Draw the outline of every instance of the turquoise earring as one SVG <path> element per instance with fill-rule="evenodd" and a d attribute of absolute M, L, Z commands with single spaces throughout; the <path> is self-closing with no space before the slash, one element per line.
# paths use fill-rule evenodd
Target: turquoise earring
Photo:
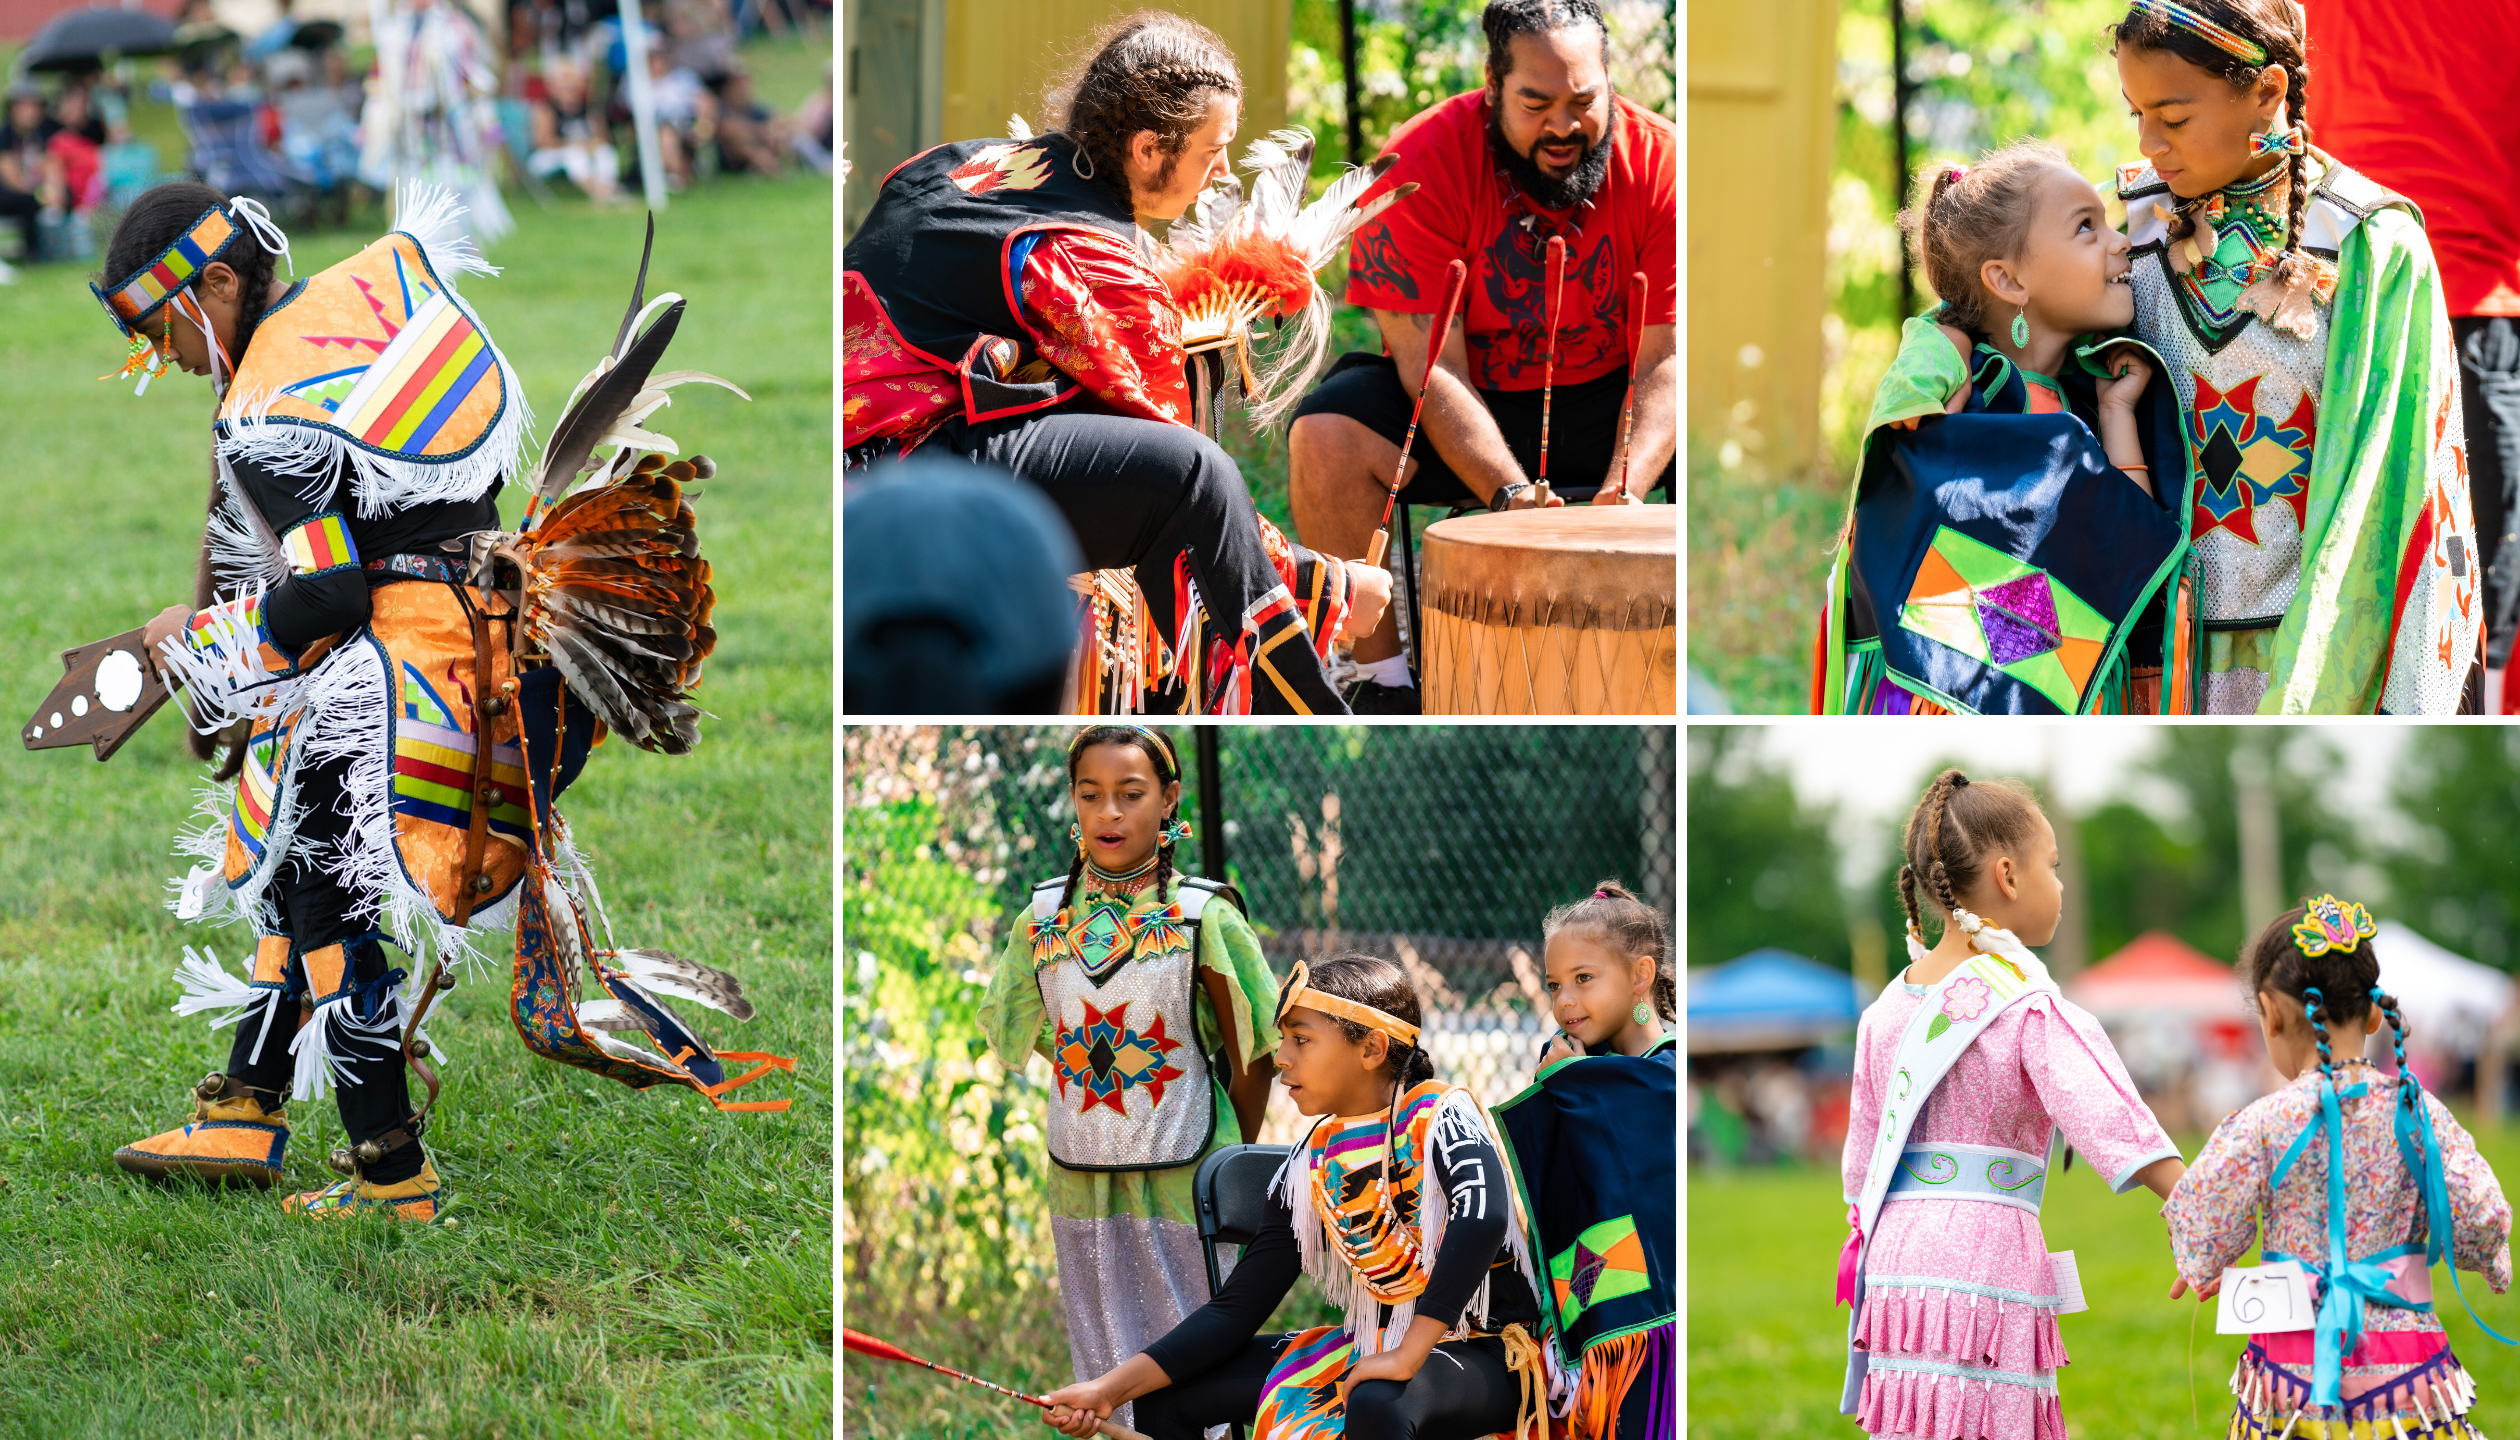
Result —
<path fill-rule="evenodd" d="M 2026 347 L 2029 339 L 2029 332 L 2026 322 L 2026 306 L 2019 310 L 2011 327 L 2011 337 L 2015 346 L 2020 349 Z"/>
<path fill-rule="evenodd" d="M 1631 1013 L 1633 1021 L 1640 1026 L 1651 1023 L 1653 1016 L 1644 1000 L 1640 999 L 1633 1005 Z"/>

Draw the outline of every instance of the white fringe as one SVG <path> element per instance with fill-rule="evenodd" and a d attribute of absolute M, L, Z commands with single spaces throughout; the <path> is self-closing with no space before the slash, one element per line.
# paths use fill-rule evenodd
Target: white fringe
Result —
<path fill-rule="evenodd" d="M 228 973 L 212 953 L 185 946 L 183 960 L 174 975 L 182 993 L 172 1008 L 177 1015 L 188 1015 L 215 1010 L 225 1010 L 210 1021 L 213 1030 L 236 1024 L 272 992 L 254 990 L 249 983 Z"/>
<path fill-rule="evenodd" d="M 264 665 L 262 629 L 246 619 L 258 607 L 262 591 L 254 590 L 196 613 L 192 629 L 167 639 L 160 649 L 167 668 L 179 678 L 186 718 L 200 734 L 214 734 L 237 722 L 275 720 L 297 707 L 305 677 L 273 675 Z M 209 643 L 195 647 L 192 636 L 205 633 L 204 616 Z"/>
<path fill-rule="evenodd" d="M 280 476 L 304 481 L 300 497 L 317 504 L 335 484 L 337 472 L 347 467 L 359 518 L 372 519 L 418 504 L 479 499 L 494 481 L 519 470 L 532 418 L 519 378 L 484 326 L 479 328 L 501 374 L 508 404 L 483 440 L 463 458 L 443 461 L 387 458 L 361 446 L 339 431 L 292 417 L 273 417 L 269 413 L 276 391 L 235 395 L 218 425 L 218 453 L 224 461 L 255 463 Z"/>
<path fill-rule="evenodd" d="M 224 456 L 219 460 L 221 499 L 209 514 L 204 537 L 210 555 L 215 593 L 223 600 L 276 586 L 292 572 L 280 542 L 258 509 L 245 499 Z"/>
<path fill-rule="evenodd" d="M 451 291 L 458 275 L 499 275 L 499 267 L 489 264 L 480 252 L 467 220 L 468 208 L 450 187 L 424 181 L 410 181 L 401 186 L 397 199 L 394 230 L 410 237 L 420 247 L 429 264 Z"/>

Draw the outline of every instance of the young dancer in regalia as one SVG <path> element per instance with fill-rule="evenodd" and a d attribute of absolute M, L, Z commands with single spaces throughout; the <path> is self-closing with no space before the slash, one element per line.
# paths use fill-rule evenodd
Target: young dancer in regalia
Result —
<path fill-rule="evenodd" d="M 1573 1440 L 1660 1440 L 1672 1433 L 1677 1410 L 1676 1222 L 1677 1040 L 1664 1026 L 1676 1016 L 1667 929 L 1658 913 L 1607 879 L 1587 899 L 1557 907 L 1543 921 L 1545 981 L 1562 1034 L 1548 1046 L 1531 1086 L 1496 1108 L 1529 1224 L 1547 1332 L 1552 1408 Z"/>
<path fill-rule="evenodd" d="M 2116 335 L 2135 315 L 2125 238 L 2109 228 L 2101 197 L 2054 146 L 2025 140 L 1968 165 L 1934 165 L 1920 172 L 1906 222 L 1942 304 L 1936 317 L 1952 344 L 1932 342 L 1935 320 L 1909 320 L 1911 338 L 1880 385 L 1830 590 L 1814 692 L 1816 710 L 1860 714 L 2155 712 L 2164 692 L 2182 696 L 2192 679 L 2193 594 L 2181 590 L 2184 453 L 2175 398 L 2151 380 L 2158 357 Z M 1965 396 L 1965 409 L 1944 415 L 1952 392 Z"/>
<path fill-rule="evenodd" d="M 608 361 L 611 381 L 572 400 L 551 446 L 570 479 L 598 445 L 621 445 L 595 481 L 545 513 L 539 530 L 502 534 L 496 499 L 529 427 L 522 386 L 453 282 L 487 272 L 449 196 L 416 186 L 401 196 L 400 228 L 322 273 L 287 279 L 288 240 L 256 202 L 185 182 L 145 192 L 117 226 L 97 295 L 132 346 L 124 374 L 147 382 L 171 363 L 213 380 L 218 501 L 204 545 L 216 580 L 210 604 L 170 606 L 146 627 L 146 642 L 201 733 L 242 732 L 236 784 L 206 789 L 172 907 L 188 921 L 251 924 L 256 938 L 246 979 L 188 950 L 177 1009 L 237 1026 L 228 1064 L 195 1087 L 195 1122 L 121 1148 L 116 1163 L 137 1174 L 276 1184 L 290 1130 L 285 1105 L 336 1090 L 347 1142 L 330 1158 L 342 1182 L 283 1200 L 290 1213 L 436 1219 L 446 1200 L 422 1143 L 430 1105 L 411 1106 L 407 1056 L 436 1092 L 422 1020 L 448 965 L 475 958 L 492 931 L 519 932 L 514 1022 L 536 1052 L 640 1086 L 671 1080 L 716 1097 L 731 1088 L 714 1055 L 655 1002 L 660 992 L 751 1015 L 731 976 L 664 954 L 594 949 L 568 890 L 577 866 L 552 805 L 606 727 L 649 749 L 688 750 L 699 712 L 683 694 L 709 650 L 707 569 L 675 482 L 707 469 L 699 460 L 612 477 L 661 439 L 620 418 L 679 379 L 647 376 L 672 327 L 661 319 Z M 572 525 L 597 514 L 605 554 L 647 570 L 649 585 L 584 588 L 563 556 Z M 553 609 L 587 599 L 636 628 L 632 650 Z M 417 1004 L 386 945 L 434 963 Z M 596 971 L 611 998 L 578 1004 L 578 962 Z M 519 565 L 531 571 L 538 596 L 520 605 Z M 656 1039 L 653 1053 L 603 1030 Z"/>
<path fill-rule="evenodd" d="M 2371 941 L 2377 929 L 2364 907 L 2323 896 L 2270 922 L 2243 954 L 2239 979 L 2258 1014 L 2271 1062 L 2290 1083 L 2221 1122 L 2164 1208 L 2179 1274 L 2170 1294 L 2215 1295 L 2225 1270 L 2258 1244 L 2263 1263 L 2290 1261 L 2309 1273 L 2316 1327 L 2252 1335 L 2235 1370 L 2231 1440 L 2332 1440 L 2384 1434 L 2418 1440 L 2478 1440 L 2468 1418 L 2477 1387 L 2450 1347 L 2433 1303 L 2432 1264 L 2481 1273 L 2496 1294 L 2510 1287 L 2512 1209 L 2471 1137 L 2405 1064 L 2406 1026 L 2394 999 L 2376 988 L 2382 970 Z M 2392 1028 L 2398 1064 L 2394 1082 L 2358 1054 L 2385 1016 Z"/>
<path fill-rule="evenodd" d="M 1936 778 L 1906 823 L 1901 881 L 1911 963 L 1861 1019 L 1843 1174 L 1852 1232 L 1840 1257 L 1838 1299 L 1854 1307 L 1843 1409 L 1870 1435 L 2063 1440 L 2057 1373 L 2068 1361 L 2057 1320 L 2074 1285 L 2070 1255 L 2050 1256 L 2037 1219 L 2058 1132 L 2118 1194 L 2141 1185 L 2167 1196 L 2183 1169 L 2178 1153 L 2139 1095 L 2096 1019 L 2064 999 L 2029 945 L 2051 939 L 2064 906 L 2054 831 L 2026 791 L 2007 782 L 1973 783 L 1955 769 Z M 1929 952 L 1920 927 L 1926 914 L 1943 920 L 1943 934 Z"/>
<path fill-rule="evenodd" d="M 1134 1401 L 1135 1426 L 1154 1440 L 1196 1440 L 1211 1426 L 1240 1422 L 1259 1440 L 1468 1440 L 1500 1433 L 1527 1434 L 1544 1419 L 1546 1371 L 1533 1335 L 1537 1316 L 1527 1244 L 1495 1130 L 1470 1092 L 1437 1080 L 1419 1040 L 1419 1003 L 1401 967 L 1377 957 L 1347 956 L 1296 968 L 1280 998 L 1277 1070 L 1298 1110 L 1317 1119 L 1270 1186 L 1271 1211 L 1218 1296 L 1159 1339 L 1089 1381 L 1051 1393 L 1047 1421 L 1069 1435 L 1093 1435 L 1095 1418 Z M 1347 1313 L 1343 1323 L 1282 1335 L 1259 1332 L 1302 1271 Z"/>
<path fill-rule="evenodd" d="M 1233 460 L 1194 427 L 1178 310 L 1152 267 L 1148 227 L 1179 219 L 1225 169 L 1243 92 L 1235 59 L 1211 31 L 1181 17 L 1151 12 L 1122 22 L 1075 78 L 1060 130 L 1029 139 L 952 142 L 920 153 L 883 179 L 875 204 L 845 246 L 843 442 L 852 467 L 881 456 L 946 451 L 1007 470 L 1044 491 L 1065 512 L 1089 566 L 1134 569 L 1162 642 L 1165 701 L 1185 712 L 1347 713 L 1323 669 L 1340 634 L 1371 632 L 1390 591 L 1387 573 L 1293 545 L 1256 512 Z"/>
<path fill-rule="evenodd" d="M 1178 873 L 1174 853 L 1191 831 L 1178 817 L 1181 772 L 1172 742 L 1154 729 L 1106 724 L 1079 732 L 1067 756 L 1078 855 L 1065 874 L 1036 887 L 1024 921 L 1000 960 L 979 1017 L 1001 1062 L 1018 1070 L 1035 1051 L 1049 1060 L 1054 1084 L 1048 1123 L 1049 1205 L 1072 1356 L 1078 1376 L 1097 1375 L 1172 1327 L 1206 1299 L 1207 1282 L 1191 1193 L 1197 1163 L 1211 1148 L 1255 1139 L 1269 1088 L 1268 1058 L 1278 1045 L 1275 984 L 1232 887 Z"/>
<path fill-rule="evenodd" d="M 2192 708 L 2204 713 L 2449 713 L 2470 702 L 2479 677 L 2479 563 L 2470 507 L 2457 367 L 2439 280 L 2416 207 L 2312 146 L 2303 11 L 2289 0 L 2135 0 L 2115 32 L 2119 83 L 2137 119 L 2142 158 L 2116 171 L 2133 249 L 2134 333 L 2163 359 L 2183 417 L 2192 468 L 2187 532 L 2200 569 L 2198 616 L 2205 646 Z M 2165 496 L 2186 476 L 2155 471 Z M 1934 348 L 1912 328 L 1902 349 Z"/>

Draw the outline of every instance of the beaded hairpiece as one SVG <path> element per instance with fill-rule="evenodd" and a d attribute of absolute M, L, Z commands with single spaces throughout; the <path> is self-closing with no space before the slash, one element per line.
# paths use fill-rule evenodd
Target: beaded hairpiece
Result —
<path fill-rule="evenodd" d="M 2171 0 L 2130 0 L 2130 8 L 2187 31 L 2232 55 L 2253 65 L 2267 64 L 2268 54 L 2264 47 Z"/>
<path fill-rule="evenodd" d="M 1298 961 L 1282 994 L 1276 1017 L 1281 1024 L 1286 1014 L 1299 1005 L 1376 1030 L 1406 1045 L 1415 1045 L 1421 1028 L 1380 1010 L 1345 998 L 1308 988 L 1308 965 Z"/>
<path fill-rule="evenodd" d="M 2363 940 L 2376 936 L 2376 924 L 2366 909 L 2358 903 L 2342 902 L 2332 895 L 2322 895 L 2307 903 L 2303 920 L 2292 927 L 2293 942 L 2304 956 L 2313 958 L 2332 952 L 2353 953 Z"/>
<path fill-rule="evenodd" d="M 141 339 L 136 329 L 178 292 L 195 281 L 207 266 L 222 257 L 242 231 L 223 204 L 210 207 L 160 255 L 122 280 L 110 291 L 91 282 L 90 287 L 126 337 Z"/>
<path fill-rule="evenodd" d="M 1158 731 L 1143 725 L 1123 723 L 1115 723 L 1107 725 L 1096 725 L 1080 732 L 1072 739 L 1068 752 L 1068 759 L 1071 764 L 1087 736 L 1095 730 L 1110 728 L 1125 729 L 1144 736 L 1154 742 L 1159 752 L 1160 763 L 1167 769 L 1169 779 L 1177 779 L 1182 775 L 1177 755 L 1170 741 Z"/>

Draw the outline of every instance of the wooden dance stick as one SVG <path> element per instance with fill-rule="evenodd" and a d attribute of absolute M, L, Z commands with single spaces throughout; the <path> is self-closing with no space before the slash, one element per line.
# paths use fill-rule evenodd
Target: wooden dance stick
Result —
<path fill-rule="evenodd" d="M 1051 1407 L 1047 1401 L 917 1357 L 888 1343 L 844 1327 L 841 1333 L 845 1349 L 872 1357 L 924 1367 L 944 1375 L 989 1389 L 1047 1410 Z M 1097 1421 L 1098 1432 L 1109 1440 L 1147 1440 L 1146 1436 L 1106 1419 Z"/>
<path fill-rule="evenodd" d="M 1563 235 L 1550 237 L 1547 248 L 1547 287 L 1544 297 L 1544 365 L 1543 410 L 1540 430 L 1538 468 L 1535 480 L 1535 499 L 1545 506 L 1551 494 L 1548 478 L 1549 447 L 1554 361 L 1558 330 L 1558 313 L 1566 255 Z"/>
<path fill-rule="evenodd" d="M 1403 486 L 1408 459 L 1425 402 L 1427 389 L 1448 335 L 1454 311 L 1462 302 L 1467 280 L 1467 266 L 1457 258 L 1449 263 L 1443 307 L 1432 322 L 1424 371 L 1387 496 L 1381 524 L 1370 541 L 1364 563 L 1380 568 L 1387 548 L 1389 529 L 1398 494 Z"/>
<path fill-rule="evenodd" d="M 1618 444 L 1621 464 L 1615 492 L 1623 497 L 1627 493 L 1629 481 L 1629 446 L 1632 434 L 1637 365 L 1641 355 L 1642 322 L 1647 292 L 1647 277 L 1643 271 L 1632 272 L 1628 288 L 1628 317 L 1630 328 L 1629 378 L 1623 403 Z"/>

